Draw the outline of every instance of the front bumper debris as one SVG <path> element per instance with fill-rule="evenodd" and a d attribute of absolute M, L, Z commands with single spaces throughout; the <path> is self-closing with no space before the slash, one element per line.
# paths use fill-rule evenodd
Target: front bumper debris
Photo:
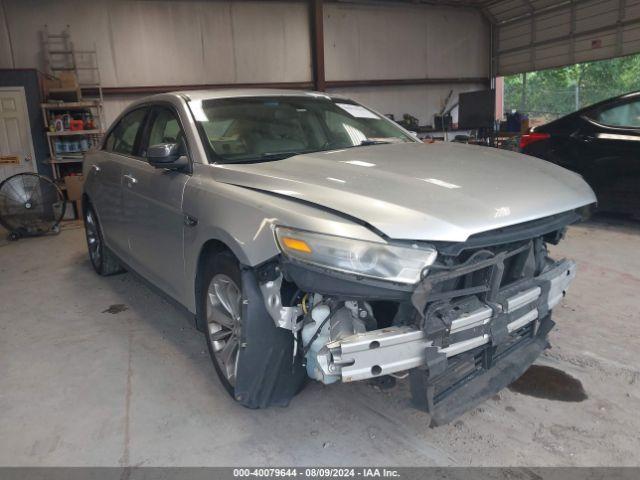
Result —
<path fill-rule="evenodd" d="M 413 400 L 432 413 L 442 401 L 456 391 L 454 403 L 458 409 L 476 402 L 476 396 L 482 397 L 487 391 L 496 392 L 521 375 L 547 345 L 546 335 L 553 325 L 549 312 L 559 303 L 575 276 L 575 262 L 564 260 L 552 265 L 537 277 L 500 291 L 493 302 L 482 302 L 475 295 L 447 306 L 456 314 L 448 317 L 442 328 L 425 328 L 421 330 L 410 326 L 395 326 L 367 332 L 329 343 L 318 354 L 318 364 L 326 375 L 338 375 L 343 382 L 357 381 L 411 369 Z M 463 401 L 464 393 L 460 389 L 474 379 L 485 375 L 485 380 L 474 380 L 476 387 L 467 386 L 464 391 L 473 392 L 473 396 Z M 435 423 L 444 421 L 444 413 L 433 416 Z"/>
<path fill-rule="evenodd" d="M 575 276 L 575 262 L 564 260 L 534 279 L 528 287 L 505 299 L 503 306 L 498 309 L 483 305 L 469 312 L 463 312 L 460 317 L 452 321 L 444 342 L 440 345 L 434 345 L 434 340 L 429 339 L 426 332 L 409 326 L 396 326 L 370 331 L 327 344 L 321 365 L 326 375 L 340 375 L 343 382 L 357 381 L 428 365 L 431 372 L 438 372 L 442 367 L 436 367 L 437 360 L 446 367 L 446 359 L 486 345 L 498 346 L 492 335 L 495 323 L 504 322 L 510 337 L 531 324 L 537 325 L 560 300 Z"/>
<path fill-rule="evenodd" d="M 532 329 L 516 337 L 511 345 L 501 350 L 486 348 L 477 349 L 458 356 L 445 372 L 434 377 L 430 377 L 428 370 L 416 369 L 410 371 L 410 386 L 414 406 L 430 414 L 432 427 L 443 425 L 486 400 L 519 378 L 549 345 L 547 336 L 554 324 L 549 315 L 539 322 L 537 333 Z"/>

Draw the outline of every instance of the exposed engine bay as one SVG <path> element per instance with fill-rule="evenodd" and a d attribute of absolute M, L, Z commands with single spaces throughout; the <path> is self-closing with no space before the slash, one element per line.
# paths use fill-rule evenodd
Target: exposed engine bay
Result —
<path fill-rule="evenodd" d="M 348 382 L 408 372 L 415 405 L 432 413 L 433 424 L 443 423 L 515 380 L 548 345 L 546 337 L 553 325 L 549 312 L 559 303 L 575 276 L 575 263 L 569 260 L 555 261 L 549 257 L 546 244 L 560 242 L 566 226 L 579 218 L 575 212 L 564 214 L 471 237 L 467 242 L 438 245 L 438 260 L 425 270 L 420 281 L 412 287 L 372 281 L 331 272 L 282 257 L 258 269 L 258 280 L 268 312 L 279 327 L 291 330 L 294 338 L 294 356 L 302 358 L 308 377 L 324 383 Z"/>

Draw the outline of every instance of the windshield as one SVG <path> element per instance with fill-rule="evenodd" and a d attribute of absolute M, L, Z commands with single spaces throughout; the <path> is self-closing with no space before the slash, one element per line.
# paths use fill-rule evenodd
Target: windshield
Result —
<path fill-rule="evenodd" d="M 330 99 L 326 97 L 257 97 L 218 99 L 188 102 L 197 123 L 211 162 L 232 163 L 278 160 L 298 154 L 388 143 L 415 142 L 413 138 L 405 133 L 391 121 L 349 100 Z"/>

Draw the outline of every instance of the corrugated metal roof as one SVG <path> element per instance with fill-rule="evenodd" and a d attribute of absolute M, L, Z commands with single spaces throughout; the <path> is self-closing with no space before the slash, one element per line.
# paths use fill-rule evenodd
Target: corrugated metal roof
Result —
<path fill-rule="evenodd" d="M 418 3 L 436 5 L 466 7 L 472 7 L 480 9 L 492 23 L 498 25 L 529 17 L 529 16 L 545 12 L 550 9 L 552 10 L 571 3 L 571 0 L 419 0 L 411 3 Z M 579 3 L 579 0 L 574 0 L 574 3 Z"/>
<path fill-rule="evenodd" d="M 480 10 L 494 26 L 493 59 L 492 71 L 499 76 L 621 56 L 640 52 L 640 0 L 395 0 L 406 3 L 474 8 Z"/>

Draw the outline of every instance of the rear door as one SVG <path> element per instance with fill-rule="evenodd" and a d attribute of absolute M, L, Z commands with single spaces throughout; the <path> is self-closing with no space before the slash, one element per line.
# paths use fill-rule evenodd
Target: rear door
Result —
<path fill-rule="evenodd" d="M 0 91 L 0 182 L 8 177 L 21 172 L 32 172 L 36 169 L 29 121 L 27 111 L 25 92 L 23 87 L 2 87 Z"/>
<path fill-rule="evenodd" d="M 601 107 L 594 111 L 587 113 L 583 118 L 585 122 L 577 136 L 582 145 L 582 157 L 589 160 L 587 169 L 584 174 L 598 194 L 601 208 L 632 213 L 640 213 L 640 162 L 640 97 Z"/>
<path fill-rule="evenodd" d="M 123 172 L 123 202 L 124 214 L 127 221 L 127 233 L 133 267 L 143 276 L 178 301 L 182 301 L 185 287 L 183 248 L 183 231 L 185 227 L 182 203 L 184 188 L 190 176 L 189 172 L 171 171 L 151 166 L 145 159 L 148 146 L 163 143 L 179 143 L 185 155 L 189 155 L 181 120 L 175 109 L 168 104 L 163 104 L 152 107 L 141 143 L 138 161 L 128 163 Z"/>
<path fill-rule="evenodd" d="M 142 161 L 137 155 L 146 117 L 150 109 L 145 107 L 132 110 L 123 116 L 107 135 L 103 148 L 98 154 L 95 165 L 87 173 L 87 182 L 90 182 L 91 200 L 97 213 L 106 243 L 119 256 L 128 263 L 129 251 L 127 232 L 127 220 L 124 215 L 122 190 L 123 178 L 123 171 L 129 164 Z"/>

